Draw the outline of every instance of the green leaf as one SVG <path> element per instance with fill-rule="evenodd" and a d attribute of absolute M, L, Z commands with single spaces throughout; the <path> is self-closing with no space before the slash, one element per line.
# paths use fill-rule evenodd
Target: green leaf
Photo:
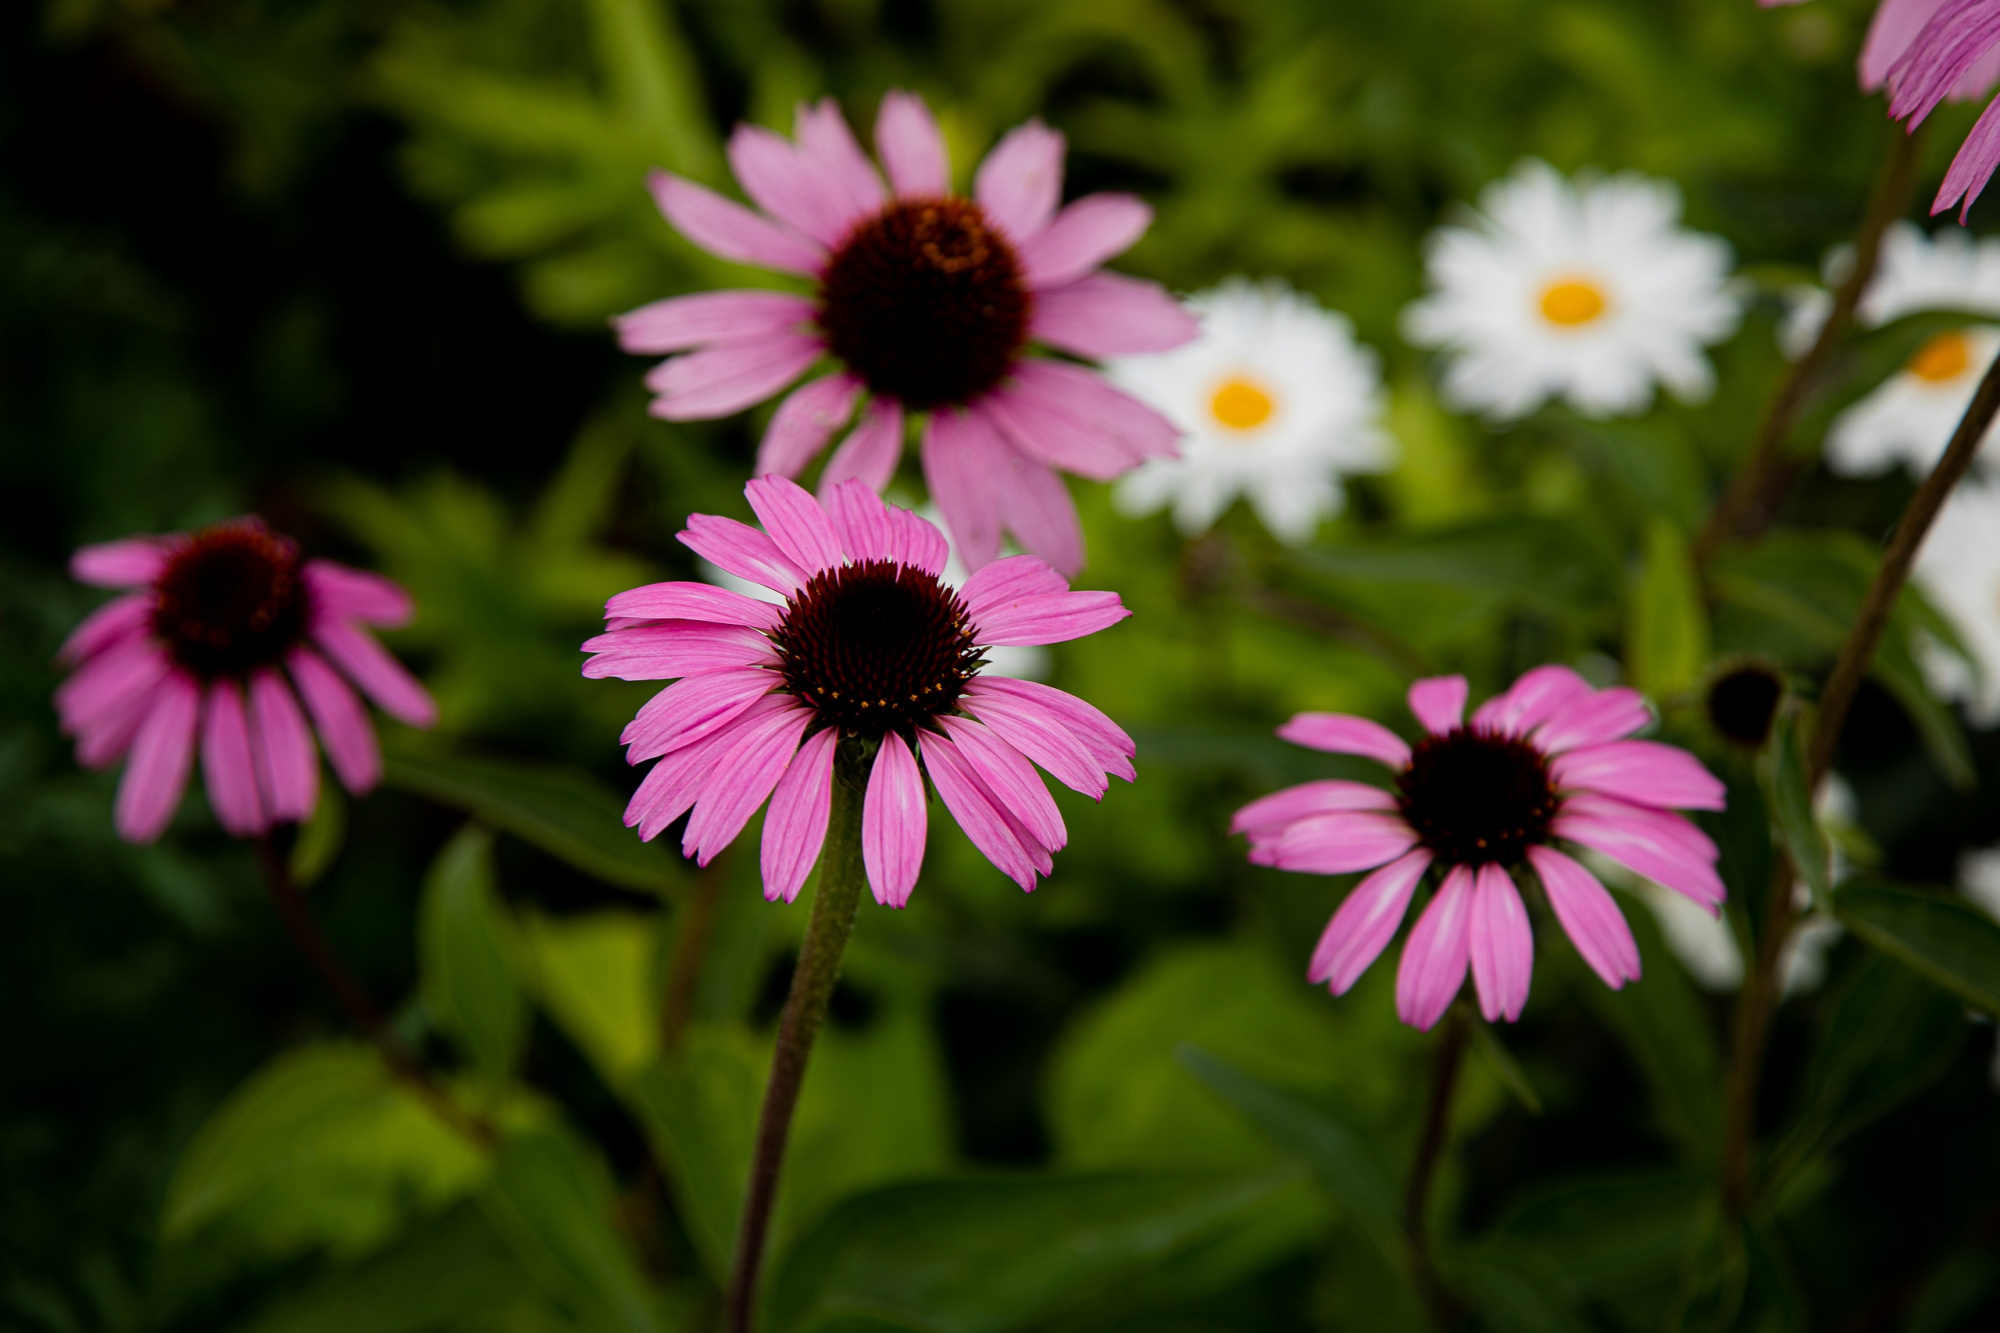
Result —
<path fill-rule="evenodd" d="M 538 1000 L 596 1067 L 609 1086 L 621 1088 L 658 1053 L 660 1020 L 656 968 L 658 937 L 656 917 L 628 912 L 602 912 L 572 917 L 552 917 L 530 912 L 520 918 L 526 971 Z"/>
<path fill-rule="evenodd" d="M 1532 1248 L 1555 1266 L 1579 1298 L 1612 1299 L 1669 1282 L 1703 1236 L 1704 1222 L 1714 1198 L 1714 1177 L 1709 1171 L 1653 1171 L 1611 1173 L 1538 1185 L 1511 1208 L 1491 1236 L 1512 1246 Z"/>
<path fill-rule="evenodd" d="M 728 1274 L 769 1061 L 769 1047 L 740 1028 L 695 1024 L 679 1049 L 646 1068 L 633 1082 L 630 1099 L 667 1173 L 680 1219 L 689 1232 L 711 1276 L 720 1286 Z"/>
<path fill-rule="evenodd" d="M 347 824 L 346 798 L 339 785 L 331 782 L 322 782 L 317 803 L 311 818 L 300 828 L 290 856 L 289 873 L 299 888 L 309 888 L 330 868 L 343 846 Z"/>
<path fill-rule="evenodd" d="M 1298 1176 L 1285 1172 L 1220 1177 L 1054 1176 L 921 1182 L 880 1189 L 842 1204 L 792 1249 L 769 1292 L 767 1325 L 772 1333 L 797 1333 L 864 1320 L 923 1333 L 997 1333 L 1023 1327 L 1122 1282 L 1133 1282 L 1231 1228 L 1248 1225 Z"/>
<path fill-rule="evenodd" d="M 1596 544 L 1577 525 L 1550 518 L 1510 518 L 1483 521 L 1372 546 L 1319 547 L 1296 555 L 1300 567 L 1321 574 L 1376 583 L 1428 584 L 1508 598 L 1561 611 L 1597 608 L 1612 599 L 1611 565 Z"/>
<path fill-rule="evenodd" d="M 1470 1247 L 1451 1257 L 1448 1267 L 1450 1282 L 1469 1299 L 1495 1333 L 1590 1333 L 1590 1328 L 1577 1313 L 1575 1296 L 1558 1264 L 1531 1246 L 1509 1244 L 1504 1236 Z"/>
<path fill-rule="evenodd" d="M 1686 543 L 1680 531 L 1665 518 L 1655 517 L 1648 527 L 1642 571 L 1632 599 L 1624 662 L 1636 688 L 1657 699 L 1688 689 L 1696 682 L 1710 658 L 1710 644 L 1706 611 Z"/>
<path fill-rule="evenodd" d="M 612 884 L 643 891 L 675 895 L 685 883 L 686 873 L 664 848 L 643 842 L 623 824 L 623 801 L 607 786 L 577 768 L 509 760 L 400 753 L 386 757 L 386 784 L 467 812 L 495 828 L 522 838 L 586 873 Z"/>
<path fill-rule="evenodd" d="M 1472 1024 L 1474 1044 L 1502 1084 L 1523 1108 L 1533 1115 L 1543 1115 L 1543 1106 L 1525 1071 L 1507 1050 L 1490 1024 L 1479 1022 Z"/>
<path fill-rule="evenodd" d="M 1786 714 L 1777 721 L 1769 752 L 1770 806 L 1791 859 L 1811 890 L 1815 904 L 1826 904 L 1831 887 L 1831 846 L 1816 816 L 1808 783 L 1804 742 L 1796 714 Z"/>
<path fill-rule="evenodd" d="M 504 1078 L 513 1070 L 527 1032 L 527 1008 L 510 954 L 507 929 L 495 886 L 492 833 L 475 823 L 466 825 L 443 850 L 427 878 L 419 911 L 419 945 L 424 999 L 439 1029 L 463 1044 L 480 1070 L 494 1079 Z"/>
<path fill-rule="evenodd" d="M 2000 1016 L 2000 928 L 1986 914 L 1959 898 L 1880 883 L 1847 883 L 1834 898 L 1834 914 L 1862 939 L 1914 969 L 1983 1012 Z"/>

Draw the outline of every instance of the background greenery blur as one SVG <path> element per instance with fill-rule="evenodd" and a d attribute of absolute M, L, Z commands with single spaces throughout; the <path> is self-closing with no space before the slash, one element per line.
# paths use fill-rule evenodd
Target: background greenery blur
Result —
<path fill-rule="evenodd" d="M 27 1329 L 639 1330 L 705 1326 L 800 908 L 766 907 L 741 849 L 700 878 L 615 826 L 629 775 L 614 742 L 645 687 L 579 679 L 577 651 L 610 591 L 693 571 L 672 536 L 690 511 L 737 513 L 762 413 L 705 426 L 654 422 L 605 317 L 673 291 L 755 279 L 680 242 L 640 188 L 653 164 L 726 188 L 719 140 L 738 118 L 788 128 L 794 101 L 832 92 L 864 128 L 883 89 L 914 87 L 939 110 L 961 174 L 1006 127 L 1039 114 L 1070 136 L 1069 190 L 1138 189 L 1160 216 L 1122 266 L 1188 291 L 1237 273 L 1279 275 L 1347 314 L 1384 358 L 1403 458 L 1304 554 L 1285 555 L 1239 510 L 1204 542 L 1113 515 L 1104 488 L 1079 483 L 1095 587 L 1117 588 L 1137 615 L 1117 632 L 1057 650 L 1054 678 L 1129 725 L 1141 776 L 1097 807 L 1065 799 L 1073 841 L 1044 890 L 1024 898 L 942 821 L 908 912 L 866 909 L 802 1109 L 780 1227 L 775 1327 L 1397 1329 L 1414 1318 L 1369 1229 L 1240 1112 L 1271 1093 L 1347 1127 L 1391 1182 L 1409 1161 L 1428 1043 L 1394 1022 L 1386 964 L 1339 1002 L 1301 981 L 1338 884 L 1253 870 L 1222 834 L 1236 802 L 1337 764 L 1277 744 L 1269 728 L 1302 706 L 1393 714 L 1413 671 L 1466 670 L 1479 697 L 1544 659 L 1625 671 L 1668 701 L 1669 730 L 1730 776 L 1746 848 L 1763 844 L 1750 765 L 1715 748 L 1685 707 L 1714 659 L 1755 651 L 1802 672 L 1819 668 L 1909 484 L 1809 478 L 1786 517 L 1798 531 L 1734 570 L 1744 596 L 1678 647 L 1636 652 L 1662 556 L 1693 531 L 1778 372 L 1775 295 L 1852 229 L 1889 127 L 1850 76 L 1866 0 L 1766 12 L 1735 0 L 583 0 L 57 0 L 0 6 L 0 1008 L 0 1327 Z M 157 848 L 112 840 L 109 775 L 77 772 L 49 708 L 57 642 L 96 599 L 63 573 L 80 542 L 189 526 L 254 508 L 317 552 L 385 570 L 415 591 L 420 619 L 393 643 L 440 697 L 437 735 L 390 734 L 390 789 L 327 809 L 298 853 L 326 926 L 406 1035 L 520 1136 L 496 1164 L 454 1138 L 384 1079 L 276 928 L 247 849 L 218 832 L 197 795 Z M 1639 986 L 1608 994 L 1551 931 L 1527 1016 L 1471 1066 L 1443 1208 L 1486 1327 L 1651 1329 L 1674 1317 L 1712 1160 L 1726 998 L 1697 990 L 1627 899 L 1648 963 Z M 1823 987 L 1782 1012 L 1766 1117 L 1793 1156 L 1742 1319 L 1760 1328 L 1980 1328 L 2000 1316 L 1993 1040 L 1956 1002 L 1844 941 Z M 1394 318 L 1418 290 L 1425 232 L 1523 155 L 1677 179 L 1693 225 L 1728 237 L 1759 296 L 1708 404 L 1602 428 L 1551 410 L 1504 436 L 1444 414 Z M 2000 837 L 2000 742 L 1925 701 L 1909 670 L 1864 694 L 1842 751 L 1860 798 L 1861 853 L 1895 875 L 1949 881 L 1959 851 Z M 1922 176 L 1934 184 L 1972 111 L 1941 113 Z M 1765 872 L 1726 845 L 1732 891 Z"/>

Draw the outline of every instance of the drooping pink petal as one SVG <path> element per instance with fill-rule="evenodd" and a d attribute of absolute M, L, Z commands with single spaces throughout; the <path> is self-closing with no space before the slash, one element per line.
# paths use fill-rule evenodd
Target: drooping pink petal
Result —
<path fill-rule="evenodd" d="M 1104 591 L 1077 591 L 1024 597 L 993 606 L 979 615 L 973 629 L 976 643 L 991 646 L 1018 646 L 1045 645 L 1072 640 L 1106 629 L 1131 615 L 1114 592 Z"/>
<path fill-rule="evenodd" d="M 155 693 L 168 672 L 163 661 L 160 674 L 141 690 L 122 696 L 120 700 L 93 720 L 89 727 L 78 731 L 76 741 L 76 760 L 81 767 L 94 771 L 108 766 L 124 755 L 132 744 L 141 726 L 154 710 Z"/>
<path fill-rule="evenodd" d="M 1545 846 L 1530 846 L 1526 855 L 1537 875 L 1559 923 L 1586 962 L 1611 989 L 1619 989 L 1627 980 L 1638 980 L 1641 974 L 1640 955 L 1628 925 L 1608 891 L 1587 869 L 1558 850 Z"/>
<path fill-rule="evenodd" d="M 1495 863 L 1484 863 L 1476 870 L 1468 932 L 1471 969 L 1482 1014 L 1487 1021 L 1517 1021 L 1529 995 L 1533 960 L 1533 939 L 1526 910 L 1507 871 Z"/>
<path fill-rule="evenodd" d="M 376 733 L 358 696 L 333 668 L 308 648 L 298 645 L 286 657 L 287 668 L 311 716 L 331 765 L 345 787 L 357 795 L 371 791 L 382 777 L 382 762 Z"/>
<path fill-rule="evenodd" d="M 610 632 L 585 641 L 581 650 L 595 655 L 582 668 L 583 676 L 590 679 L 661 680 L 763 664 L 776 666 L 776 651 L 769 639 L 749 628 L 691 621 L 668 621 Z"/>
<path fill-rule="evenodd" d="M 959 591 L 975 621 L 985 614 L 998 611 L 1024 598 L 1062 594 L 1070 591 L 1067 581 L 1038 556 L 1019 555 L 1002 558 L 986 565 L 970 576 Z"/>
<path fill-rule="evenodd" d="M 314 628 L 311 636 L 316 647 L 386 712 L 413 727 L 428 728 L 436 722 L 436 705 L 422 685 L 369 634 L 346 622 L 322 619 Z"/>
<path fill-rule="evenodd" d="M 895 195 L 903 198 L 943 196 L 949 189 L 949 165 L 945 141 L 929 109 L 920 96 L 900 90 L 890 90 L 883 98 L 876 117 L 875 136 L 878 154 Z"/>
<path fill-rule="evenodd" d="M 769 476 L 752 480 L 745 488 L 751 507 L 780 550 L 808 577 L 843 564 L 846 554 L 820 502 L 797 484 L 783 477 Z"/>
<path fill-rule="evenodd" d="M 731 261 L 806 275 L 816 275 L 825 262 L 825 252 L 818 244 L 694 182 L 657 170 L 648 175 L 648 187 L 665 219 L 690 241 L 710 253 Z"/>
<path fill-rule="evenodd" d="M 831 487 L 850 479 L 859 479 L 878 492 L 893 478 L 903 450 L 904 416 L 901 404 L 889 398 L 875 398 L 860 422 L 829 460 L 820 480 L 820 495 L 827 496 Z"/>
<path fill-rule="evenodd" d="M 1285 828 L 1277 840 L 1254 849 L 1251 860 L 1288 871 L 1322 874 L 1341 874 L 1373 869 L 1401 857 L 1417 844 L 1416 834 L 1400 816 L 1391 812 L 1341 811 L 1307 817 Z"/>
<path fill-rule="evenodd" d="M 1068 285 L 1086 276 L 1105 261 L 1127 249 L 1144 234 L 1154 215 L 1149 205 L 1129 194 L 1101 193 L 1084 197 L 1066 206 L 1044 230 L 1020 244 L 1025 279 L 1030 288 L 1038 291 Z"/>
<path fill-rule="evenodd" d="M 862 839 L 864 866 L 876 902 L 895 909 L 905 907 L 922 867 L 927 833 L 926 795 L 919 767 L 902 737 L 893 731 L 885 734 L 873 764 L 864 801 Z"/>
<path fill-rule="evenodd" d="M 316 616 L 330 616 L 387 628 L 402 627 L 414 617 L 414 604 L 408 592 L 395 582 L 376 574 L 353 569 L 322 558 L 305 562 L 303 575 Z"/>
<path fill-rule="evenodd" d="M 1585 696 L 1579 696 L 1558 707 L 1535 731 L 1532 738 L 1535 745 L 1547 754 L 1556 755 L 1573 748 L 1600 744 L 1620 739 L 1649 724 L 1653 718 L 1642 695 L 1630 688 L 1616 687 Z"/>
<path fill-rule="evenodd" d="M 1389 943 L 1405 915 L 1414 890 L 1433 860 L 1430 851 L 1419 848 L 1368 875 L 1348 894 L 1320 937 L 1309 967 L 1308 979 L 1315 984 L 1327 984 L 1336 996 L 1349 990 Z"/>
<path fill-rule="evenodd" d="M 267 667 L 253 673 L 249 681 L 249 705 L 257 772 L 266 810 L 273 821 L 300 823 L 310 818 L 317 803 L 319 772 L 317 755 L 306 719 L 293 693 L 276 671 Z"/>
<path fill-rule="evenodd" d="M 1044 557 L 1059 573 L 1074 578 L 1084 564 L 1084 539 L 1074 501 L 1060 476 L 1052 469 L 1009 447 L 1007 461 L 998 478 L 1002 521 L 1028 551 Z"/>
<path fill-rule="evenodd" d="M 628 747 L 627 763 L 635 764 L 685 746 L 710 735 L 727 725 L 781 682 L 775 672 L 759 667 L 728 670 L 686 677 L 665 688 L 646 703 L 621 734 L 620 742 Z"/>
<path fill-rule="evenodd" d="M 901 562 L 902 528 L 894 519 L 892 510 L 867 483 L 859 479 L 848 479 L 824 490 L 822 503 L 839 541 L 849 558 L 855 561 L 886 561 Z"/>
<path fill-rule="evenodd" d="M 1029 335 L 1050 346 L 1089 358 L 1160 352 L 1184 345 L 1200 334 L 1200 324 L 1160 284 L 1102 270 L 1069 284 L 1037 293 Z"/>
<path fill-rule="evenodd" d="M 1013 747 L 1069 787 L 1095 799 L 1102 799 L 1110 780 L 1089 749 L 1064 722 L 1038 706 L 1008 694 L 968 689 L 960 698 L 960 707 L 986 725 L 999 739 Z"/>
<path fill-rule="evenodd" d="M 127 842 L 145 844 L 158 839 L 180 804 L 193 760 L 201 699 L 200 686 L 178 669 L 161 681 L 151 697 L 151 710 L 137 731 L 116 797 L 113 823 L 119 836 Z"/>
<path fill-rule="evenodd" d="M 830 248 L 838 245 L 861 213 L 850 200 L 842 182 L 822 168 L 816 157 L 804 152 L 783 137 L 760 126 L 739 123 L 727 143 L 726 153 L 737 181 L 759 207 L 793 229 Z"/>
<path fill-rule="evenodd" d="M 973 410 L 985 416 L 1016 450 L 1031 459 L 1098 481 L 1110 481 L 1144 461 L 1144 454 L 1118 434 L 1071 412 L 1058 400 L 1017 383 L 998 390 L 982 399 Z"/>
<path fill-rule="evenodd" d="M 740 833 L 744 825 L 773 790 L 796 751 L 813 714 L 807 709 L 796 706 L 777 710 L 733 730 L 727 746 L 719 746 L 708 762 L 713 777 L 704 784 L 683 836 L 683 851 L 704 867 Z"/>
<path fill-rule="evenodd" d="M 1582 795 L 1569 798 L 1551 826 L 1555 835 L 1599 852 L 1636 873 L 1686 895 L 1715 913 L 1727 892 L 1715 869 L 1715 846 L 1682 816 L 1632 805 L 1611 798 Z"/>
<path fill-rule="evenodd" d="M 1858 82 L 1863 90 L 1873 92 L 1887 84 L 1891 69 L 1944 0 L 1881 0 L 1874 12 L 1857 63 Z"/>
<path fill-rule="evenodd" d="M 928 489 L 967 568 L 975 573 L 999 555 L 1002 521 L 1000 481 L 1010 451 L 987 419 L 952 409 L 933 411 L 926 427 L 921 457 Z"/>
<path fill-rule="evenodd" d="M 142 633 L 149 627 L 155 601 L 150 590 L 123 593 L 89 614 L 67 637 L 57 653 L 57 661 L 67 664 L 78 663 L 103 651 L 119 641 Z"/>
<path fill-rule="evenodd" d="M 825 97 L 815 104 L 800 102 L 795 111 L 794 136 L 805 153 L 817 161 L 840 191 L 850 207 L 849 222 L 880 209 L 886 200 L 881 180 L 861 149 L 833 97 Z"/>
<path fill-rule="evenodd" d="M 1932 214 L 1943 212 L 1962 199 L 1961 223 L 2000 165 L 2000 112 L 1995 111 L 1996 104 L 1989 104 L 1963 142 L 1954 158 L 1930 210 Z"/>
<path fill-rule="evenodd" d="M 820 855 L 829 821 L 833 762 L 839 734 L 828 728 L 808 738 L 790 761 L 773 792 L 765 820 L 760 859 L 766 900 L 793 902 Z"/>
<path fill-rule="evenodd" d="M 946 714 L 935 720 L 956 745 L 959 753 L 976 773 L 983 787 L 997 799 L 1005 810 L 1027 828 L 1037 843 L 1053 853 L 1067 844 L 1067 831 L 1061 815 L 1042 780 L 1027 759 L 976 720 Z"/>
<path fill-rule="evenodd" d="M 1892 65 L 1886 80 L 1891 90 L 1890 116 L 1908 121 L 1912 129 L 1946 98 L 2000 39 L 2000 7 L 1987 0 L 1944 0 Z"/>
<path fill-rule="evenodd" d="M 821 355 L 824 347 L 816 336 L 781 332 L 755 342 L 700 349 L 663 361 L 645 376 L 646 387 L 657 395 L 648 408 L 652 415 L 668 421 L 704 420 L 729 415 L 768 399 L 805 372 Z"/>
<path fill-rule="evenodd" d="M 1384 788 L 1347 780 L 1327 779 L 1308 782 L 1284 789 L 1251 802 L 1237 811 L 1230 824 L 1231 834 L 1268 831 L 1275 834 L 1288 825 L 1306 817 L 1343 811 L 1388 810 L 1394 808 L 1396 798 Z"/>
<path fill-rule="evenodd" d="M 784 608 L 705 583 L 683 582 L 661 582 L 617 593 L 606 602 L 607 617 L 613 620 L 694 620 L 774 631 L 783 620 Z"/>
<path fill-rule="evenodd" d="M 1450 1006 L 1463 983 L 1469 964 L 1469 929 L 1474 877 L 1470 867 L 1455 864 L 1448 870 L 1439 889 L 1414 926 L 1404 948 L 1398 970 L 1396 990 L 1397 1010 L 1403 1021 L 1422 1031 L 1429 1031 Z"/>
<path fill-rule="evenodd" d="M 1412 684 L 1408 693 L 1408 704 L 1413 714 L 1429 733 L 1440 736 L 1461 725 L 1468 693 L 1468 683 L 1462 675 L 1421 679 Z"/>
<path fill-rule="evenodd" d="M 755 465 L 756 475 L 774 474 L 794 479 L 849 417 L 862 388 L 860 380 L 843 372 L 814 379 L 792 392 L 776 410 L 760 444 Z"/>
<path fill-rule="evenodd" d="M 1036 400 L 1049 410 L 1058 411 L 1098 431 L 1120 439 L 1141 457 L 1176 457 L 1180 432 L 1164 415 L 1107 382 L 1099 373 L 1085 367 L 1047 358 L 1027 358 L 1016 365 L 1008 393 Z"/>
<path fill-rule="evenodd" d="M 995 676 L 980 676 L 967 685 L 967 696 L 1004 695 L 1038 714 L 1047 725 L 1067 727 L 1107 772 L 1131 782 L 1136 777 L 1131 761 L 1137 750 L 1131 738 L 1102 712 L 1078 697 L 1042 683 Z"/>
<path fill-rule="evenodd" d="M 269 826 L 261 797 L 252 752 L 252 744 L 241 691 L 233 680 L 223 678 L 208 684 L 203 710 L 202 767 L 208 799 L 218 821 L 227 833 L 241 837 L 260 836 Z"/>
<path fill-rule="evenodd" d="M 121 712 L 132 698 L 148 693 L 168 671 L 170 663 L 164 650 L 149 636 L 129 636 L 90 659 L 58 686 L 53 699 L 64 731 L 72 735 L 90 733 Z"/>
<path fill-rule="evenodd" d="M 925 766 L 944 804 L 977 849 L 994 865 L 1026 891 L 1034 890 L 1037 873 L 1047 874 L 1053 867 L 1047 851 L 1038 846 L 1023 825 L 1009 815 L 1001 802 L 985 789 L 972 768 L 947 737 L 928 731 L 920 738 Z"/>
<path fill-rule="evenodd" d="M 1526 734 L 1560 708 L 1580 696 L 1590 693 L 1591 688 L 1584 678 L 1570 668 L 1558 665 L 1545 665 L 1534 668 L 1520 676 L 1507 691 L 1481 705 L 1473 715 L 1473 725 L 1476 729 L 1518 736 Z"/>
<path fill-rule="evenodd" d="M 164 568 L 175 539 L 168 537 L 140 536 L 82 547 L 72 555 L 69 566 L 72 577 L 91 586 L 115 588 L 137 587 L 154 581 Z"/>
<path fill-rule="evenodd" d="M 1673 746 L 1642 740 L 1622 740 L 1575 749 L 1557 756 L 1551 763 L 1551 773 L 1558 788 L 1600 792 L 1638 804 L 1663 808 L 1724 809 L 1727 787 L 1689 753 Z"/>
<path fill-rule="evenodd" d="M 1375 759 L 1391 768 L 1400 769 L 1408 765 L 1411 754 L 1409 745 L 1383 725 L 1370 719 L 1344 714 L 1308 712 L 1298 714 L 1276 730 L 1278 736 L 1293 743 L 1328 752 L 1352 754 Z"/>
<path fill-rule="evenodd" d="M 663 355 L 706 346 L 755 342 L 771 335 L 793 333 L 813 319 L 815 311 L 809 299 L 788 293 L 748 290 L 726 290 L 692 294 L 655 301 L 611 320 L 622 350 L 632 354 Z"/>
<path fill-rule="evenodd" d="M 682 814 L 687 812 L 707 791 L 712 782 L 728 780 L 719 771 L 715 760 L 752 728 L 776 715 L 796 709 L 796 701 L 783 694 L 768 694 L 758 698 L 725 725 L 664 755 L 648 772 L 628 804 L 624 817 L 625 826 L 636 828 L 643 842 L 652 840 Z"/>
<path fill-rule="evenodd" d="M 1014 128 L 1005 135 L 982 162 L 974 180 L 974 196 L 990 220 L 998 224 L 1017 246 L 1035 236 L 1047 226 L 1060 200 L 1064 166 L 1065 140 L 1061 133 L 1050 129 L 1037 118 Z"/>
<path fill-rule="evenodd" d="M 690 514 L 686 528 L 677 535 L 677 540 L 720 569 L 788 597 L 803 589 L 808 577 L 764 531 L 725 516 Z"/>

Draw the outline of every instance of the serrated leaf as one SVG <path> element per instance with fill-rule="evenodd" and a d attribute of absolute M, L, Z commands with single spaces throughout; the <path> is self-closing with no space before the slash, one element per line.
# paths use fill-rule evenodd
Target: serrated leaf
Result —
<path fill-rule="evenodd" d="M 1862 939 L 1909 966 L 1985 1013 L 2000 1015 L 2000 926 L 1983 912 L 1959 898 L 1881 883 L 1848 882 L 1834 898 L 1834 914 Z"/>
<path fill-rule="evenodd" d="M 426 880 L 419 910 L 419 946 L 424 1000 L 440 1030 L 461 1043 L 481 1071 L 497 1080 L 511 1073 L 527 1034 L 527 1006 L 515 969 L 494 878 L 492 833 L 477 824 L 468 824 L 444 847 Z"/>

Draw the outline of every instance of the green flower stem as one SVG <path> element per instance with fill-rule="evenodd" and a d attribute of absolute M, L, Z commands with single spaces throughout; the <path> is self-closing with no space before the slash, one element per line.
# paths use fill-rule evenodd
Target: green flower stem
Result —
<path fill-rule="evenodd" d="M 1450 1110 L 1468 1044 L 1471 1020 L 1463 998 L 1449 1008 L 1434 1053 L 1429 1097 L 1417 1153 L 1405 1192 L 1403 1216 L 1415 1285 L 1436 1325 L 1443 1330 L 1457 1323 L 1462 1309 L 1438 1277 L 1429 1236 L 1428 1214 L 1431 1190 L 1437 1167 L 1449 1142 Z"/>
<path fill-rule="evenodd" d="M 740 1223 L 726 1307 L 726 1328 L 732 1333 L 750 1333 L 764 1255 L 790 1127 L 813 1044 L 825 1018 L 866 880 L 862 851 L 863 775 L 855 773 L 844 755 L 836 761 L 829 826 L 820 861 L 819 881 L 805 938 L 780 1022 L 770 1077 L 766 1089 Z"/>

